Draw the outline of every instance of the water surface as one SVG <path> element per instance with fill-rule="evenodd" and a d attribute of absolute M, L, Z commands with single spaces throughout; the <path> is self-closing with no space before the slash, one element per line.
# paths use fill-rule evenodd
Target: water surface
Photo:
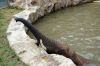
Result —
<path fill-rule="evenodd" d="M 37 21 L 37 23 L 35 25 L 43 34 L 53 39 L 66 43 L 70 44 L 79 54 L 93 61 L 96 66 L 100 66 L 100 3 L 91 3 L 87 4 L 74 7 L 70 7 L 63 10 L 58 11 L 55 13 L 53 13 Z"/>

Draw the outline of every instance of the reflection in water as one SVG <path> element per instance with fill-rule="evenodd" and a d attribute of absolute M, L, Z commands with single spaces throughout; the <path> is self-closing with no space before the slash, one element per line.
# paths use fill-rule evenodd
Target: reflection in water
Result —
<path fill-rule="evenodd" d="M 95 63 L 96 66 L 100 66 L 100 3 L 90 3 L 92 4 L 88 4 L 75 7 L 68 8 L 57 12 L 49 15 L 44 18 L 41 19 L 37 21 L 37 23 L 35 25 L 39 30 L 47 36 L 51 38 L 56 39 L 56 40 L 69 43 L 78 53 L 87 58 L 91 60 Z"/>

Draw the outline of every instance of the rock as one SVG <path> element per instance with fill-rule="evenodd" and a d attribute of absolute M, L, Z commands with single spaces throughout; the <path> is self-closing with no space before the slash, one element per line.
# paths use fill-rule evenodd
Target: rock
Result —
<path fill-rule="evenodd" d="M 80 3 L 81 0 L 72 0 L 72 5 L 76 5 Z"/>
<path fill-rule="evenodd" d="M 96 0 L 81 0 L 80 3 L 92 2 Z"/>
<path fill-rule="evenodd" d="M 48 9 L 50 13 L 50 9 L 51 11 L 54 6 L 54 10 L 57 10 L 62 8 L 63 6 L 63 8 L 69 6 L 73 5 L 74 6 L 81 3 L 91 2 L 95 0 L 15 0 L 14 2 L 14 6 L 19 6 L 17 7 L 26 8 L 24 9 L 31 7 L 40 5 L 38 6 L 40 6 L 44 8 L 44 10 L 47 10 L 48 13 Z M 46 8 L 47 9 L 45 9 L 45 8 Z"/>
<path fill-rule="evenodd" d="M 77 65 L 73 64 L 72 60 L 68 58 L 64 57 L 60 55 L 52 54 L 49 55 L 54 58 L 54 60 L 59 62 L 60 63 L 59 66 L 67 66 L 65 65 L 70 66 L 75 66 Z"/>
<path fill-rule="evenodd" d="M 31 7 L 37 5 L 37 1 L 35 0 L 16 0 L 12 3 L 14 3 L 14 6 L 18 6 L 18 7 L 26 9 L 26 8 Z"/>

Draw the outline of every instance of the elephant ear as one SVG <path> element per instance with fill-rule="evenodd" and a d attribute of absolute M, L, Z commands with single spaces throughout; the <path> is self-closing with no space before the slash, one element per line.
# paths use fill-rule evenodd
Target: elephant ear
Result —
<path fill-rule="evenodd" d="M 48 50 L 47 49 L 43 44 L 42 40 L 40 38 L 40 45 L 39 46 L 43 48 L 44 50 Z"/>

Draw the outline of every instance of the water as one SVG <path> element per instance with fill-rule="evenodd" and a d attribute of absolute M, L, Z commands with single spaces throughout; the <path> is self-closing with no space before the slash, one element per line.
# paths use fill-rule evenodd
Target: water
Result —
<path fill-rule="evenodd" d="M 6 0 L 0 0 L 0 8 L 7 7 L 8 5 L 8 1 Z"/>
<path fill-rule="evenodd" d="M 90 3 L 88 4 L 82 5 L 74 7 L 70 7 L 63 10 L 58 11 L 55 13 L 53 13 L 37 21 L 35 25 L 42 33 L 51 38 L 57 40 L 61 42 L 70 44 L 79 54 L 93 61 L 93 62 L 96 66 L 100 66 L 100 3 Z"/>

